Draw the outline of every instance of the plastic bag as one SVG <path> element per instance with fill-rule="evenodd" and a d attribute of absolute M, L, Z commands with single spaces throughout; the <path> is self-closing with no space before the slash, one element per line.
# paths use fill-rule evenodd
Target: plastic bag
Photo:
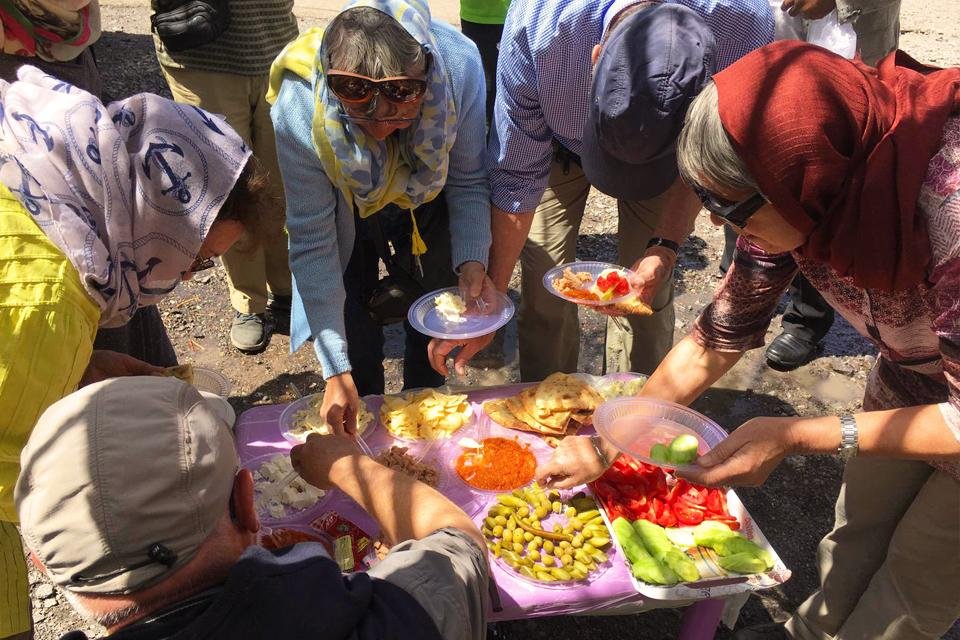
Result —
<path fill-rule="evenodd" d="M 835 9 L 819 20 L 809 20 L 799 17 L 791 16 L 780 8 L 781 0 L 768 0 L 774 17 L 776 40 L 792 39 L 801 40 L 823 47 L 837 54 L 849 59 L 853 58 L 857 50 L 857 38 L 851 22 L 840 23 Z"/>
<path fill-rule="evenodd" d="M 834 9 L 826 16 L 818 20 L 811 21 L 807 28 L 807 42 L 818 45 L 851 60 L 857 52 L 857 37 L 851 22 L 839 23 L 837 13 Z"/>

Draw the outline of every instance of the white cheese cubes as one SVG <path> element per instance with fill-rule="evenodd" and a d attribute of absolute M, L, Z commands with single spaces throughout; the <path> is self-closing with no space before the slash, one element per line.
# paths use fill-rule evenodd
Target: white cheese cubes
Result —
<path fill-rule="evenodd" d="M 313 505 L 325 492 L 312 486 L 298 476 L 286 486 L 280 488 L 281 484 L 292 470 L 289 457 L 282 454 L 277 454 L 262 464 L 254 473 L 255 487 L 258 494 L 269 498 L 258 502 L 270 517 L 274 519 L 280 519 L 288 515 L 288 511 L 297 511 L 305 509 Z"/>

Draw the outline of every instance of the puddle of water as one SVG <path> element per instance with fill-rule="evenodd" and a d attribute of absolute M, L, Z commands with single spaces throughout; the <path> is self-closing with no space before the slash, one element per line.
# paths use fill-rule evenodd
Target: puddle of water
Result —
<path fill-rule="evenodd" d="M 797 385 L 806 390 L 814 397 L 826 403 L 853 403 L 859 401 L 863 395 L 863 387 L 861 383 L 853 381 L 845 375 L 837 374 L 830 374 L 825 378 L 815 375 L 804 367 L 790 374 L 796 381 Z"/>

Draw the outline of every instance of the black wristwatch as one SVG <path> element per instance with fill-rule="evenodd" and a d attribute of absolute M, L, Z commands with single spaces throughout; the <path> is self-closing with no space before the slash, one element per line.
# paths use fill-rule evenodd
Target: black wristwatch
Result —
<path fill-rule="evenodd" d="M 645 249 L 649 249 L 653 247 L 663 247 L 673 251 L 676 255 L 679 251 L 679 245 L 674 241 L 660 237 L 653 237 L 648 242 Z"/>

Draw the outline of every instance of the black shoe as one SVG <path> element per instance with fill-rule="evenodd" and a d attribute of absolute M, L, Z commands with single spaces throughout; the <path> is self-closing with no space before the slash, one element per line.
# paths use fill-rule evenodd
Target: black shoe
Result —
<path fill-rule="evenodd" d="M 268 300 L 266 314 L 272 323 L 274 332 L 289 336 L 290 330 L 290 321 L 292 302 L 292 295 L 284 296 L 271 296 Z"/>
<path fill-rule="evenodd" d="M 737 630 L 733 635 L 734 640 L 780 640 L 789 638 L 785 629 L 784 623 L 771 622 L 753 625 Z"/>
<path fill-rule="evenodd" d="M 812 341 L 805 337 L 794 334 L 783 332 L 775 338 L 767 348 L 766 353 L 767 366 L 779 371 L 791 371 L 808 362 L 816 351 L 818 342 Z"/>

